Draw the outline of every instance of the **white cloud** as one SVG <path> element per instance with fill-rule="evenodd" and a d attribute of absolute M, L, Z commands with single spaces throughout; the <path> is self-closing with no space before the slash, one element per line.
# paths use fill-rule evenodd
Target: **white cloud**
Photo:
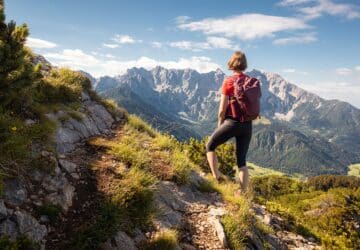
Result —
<path fill-rule="evenodd" d="M 129 44 L 140 43 L 143 41 L 141 40 L 137 40 L 134 38 L 128 35 L 122 35 L 116 34 L 114 38 L 112 40 L 117 43 L 122 44 Z"/>
<path fill-rule="evenodd" d="M 26 45 L 30 47 L 30 48 L 37 49 L 44 49 L 53 48 L 57 47 L 57 44 L 52 42 L 36 38 L 28 37 L 26 43 Z"/>
<path fill-rule="evenodd" d="M 356 66 L 355 69 L 356 71 L 360 71 L 360 66 Z"/>
<path fill-rule="evenodd" d="M 230 39 L 222 37 L 210 36 L 205 39 L 207 40 L 203 42 L 185 41 L 187 40 L 173 42 L 169 43 L 169 46 L 185 50 L 190 50 L 196 52 L 204 50 L 215 49 L 229 49 L 238 50 L 239 46 L 234 45 Z"/>
<path fill-rule="evenodd" d="M 125 73 L 127 69 L 134 67 L 143 67 L 147 69 L 151 69 L 159 65 L 168 68 L 173 68 L 180 69 L 191 68 L 201 72 L 208 72 L 220 68 L 220 66 L 207 57 L 200 57 L 180 58 L 175 61 L 163 61 L 157 60 L 147 57 L 141 57 L 137 59 L 124 61 L 111 59 L 111 60 L 100 58 L 90 54 L 88 54 L 79 49 L 68 49 L 55 53 L 47 53 L 43 55 L 53 64 L 59 66 L 66 66 L 78 70 L 83 70 L 97 77 L 106 75 L 113 76 Z"/>
<path fill-rule="evenodd" d="M 99 56 L 107 58 L 114 58 L 116 57 L 111 54 L 105 54 L 94 51 L 92 51 L 91 54 L 95 56 Z"/>
<path fill-rule="evenodd" d="M 266 15 L 253 13 L 254 14 L 245 14 L 223 18 L 209 18 L 193 22 L 184 22 L 177 25 L 181 29 L 193 31 L 199 31 L 208 35 L 224 35 L 228 37 L 236 37 L 243 40 L 250 40 L 265 37 L 271 37 L 276 33 L 282 31 L 309 29 L 309 25 L 305 23 L 305 21 L 299 18 L 275 16 Z"/>
<path fill-rule="evenodd" d="M 324 98 L 329 99 L 336 99 L 345 101 L 350 103 L 360 109 L 360 99 L 357 97 L 360 96 L 360 86 L 354 82 L 346 81 L 323 81 L 321 82 L 316 82 L 301 84 L 299 86 Z"/>
<path fill-rule="evenodd" d="M 223 37 L 209 36 L 211 37 L 207 37 L 207 43 L 209 43 L 213 48 L 217 48 L 232 49 L 234 47 L 231 40 L 228 39 Z"/>
<path fill-rule="evenodd" d="M 336 71 L 336 74 L 341 75 L 348 75 L 352 74 L 353 70 L 352 72 L 352 69 L 346 68 L 338 68 L 334 71 Z"/>
<path fill-rule="evenodd" d="M 292 68 L 286 68 L 288 69 L 283 69 L 282 72 L 287 73 L 295 74 L 308 75 L 308 72 L 304 71 L 302 71 Z"/>
<path fill-rule="evenodd" d="M 305 44 L 317 41 L 317 38 L 315 34 L 313 33 L 307 33 L 309 34 L 304 34 L 288 37 L 275 39 L 273 42 L 273 44 L 279 45 L 296 44 Z"/>
<path fill-rule="evenodd" d="M 113 49 L 119 47 L 119 45 L 117 44 L 103 43 L 103 46 L 108 48 L 112 48 Z"/>
<path fill-rule="evenodd" d="M 279 4 L 283 6 L 292 6 L 290 5 L 296 6 L 298 12 L 304 15 L 306 19 L 312 19 L 320 17 L 325 14 L 336 16 L 343 16 L 349 19 L 360 18 L 360 11 L 359 6 L 351 4 L 345 3 L 336 3 L 331 0 L 282 0 Z"/>
<path fill-rule="evenodd" d="M 284 6 L 298 5 L 306 3 L 309 3 L 315 0 L 282 0 L 279 4 L 279 5 Z"/>
<path fill-rule="evenodd" d="M 180 24 L 184 23 L 190 19 L 190 17 L 188 16 L 179 16 L 174 19 L 176 23 Z"/>
<path fill-rule="evenodd" d="M 155 41 L 151 43 L 152 47 L 155 48 L 162 48 L 163 44 L 160 42 Z"/>
<path fill-rule="evenodd" d="M 200 42 L 186 41 L 185 40 L 181 41 L 172 42 L 169 44 L 171 48 L 172 47 L 173 47 L 185 50 L 190 50 L 195 52 L 200 51 L 206 49 L 210 49 L 210 45 L 208 43 L 204 42 Z"/>

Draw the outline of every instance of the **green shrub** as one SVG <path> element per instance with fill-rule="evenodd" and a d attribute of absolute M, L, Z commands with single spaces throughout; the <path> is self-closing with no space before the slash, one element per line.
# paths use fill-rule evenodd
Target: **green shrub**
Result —
<path fill-rule="evenodd" d="M 84 89 L 87 90 L 91 88 L 91 84 L 89 79 L 81 73 L 73 71 L 69 69 L 63 68 L 58 69 L 52 69 L 48 75 L 40 82 L 35 86 L 34 91 L 34 99 L 38 102 L 44 104 L 54 104 L 59 103 L 63 104 L 78 103 L 81 101 L 81 94 Z"/>
<path fill-rule="evenodd" d="M 206 139 L 199 140 L 193 139 L 195 138 L 190 138 L 189 142 L 185 145 L 186 151 L 188 157 L 192 162 L 200 167 L 204 172 L 209 173 L 210 171 L 209 165 L 208 165 L 206 157 L 205 143 Z"/>
<path fill-rule="evenodd" d="M 360 188 L 360 177 L 350 176 L 326 175 L 319 175 L 321 176 L 317 176 L 309 178 L 306 182 L 306 187 L 311 188 L 311 187 L 315 189 L 316 190 L 321 190 L 326 191 L 330 189 L 331 188 L 337 188 L 341 187 L 354 189 L 359 188 Z"/>
<path fill-rule="evenodd" d="M 0 106 L 13 111 L 18 114 L 23 113 L 24 109 L 31 105 L 31 92 L 28 91 L 32 84 L 33 84 L 41 79 L 41 75 L 39 74 L 40 66 L 33 66 L 31 59 L 32 55 L 24 46 L 29 33 L 26 23 L 18 27 L 14 21 L 7 23 L 5 21 L 4 4 L 3 0 L 0 0 L 0 49 Z"/>
<path fill-rule="evenodd" d="M 262 177 L 255 177 L 251 179 L 251 188 L 256 196 L 255 196 L 258 200 L 259 196 L 267 200 L 282 195 L 290 193 L 301 190 L 301 183 L 291 178 L 283 176 L 273 175 Z"/>
<path fill-rule="evenodd" d="M 188 158 L 197 165 L 205 172 L 211 172 L 206 158 L 206 143 L 208 140 L 208 138 L 204 138 L 203 140 L 198 140 L 191 138 L 188 144 L 185 146 Z M 216 153 L 218 160 L 219 166 L 219 170 L 224 174 L 233 177 L 235 173 L 234 166 L 236 166 L 235 148 L 233 143 L 225 143 L 220 146 L 216 149 Z"/>

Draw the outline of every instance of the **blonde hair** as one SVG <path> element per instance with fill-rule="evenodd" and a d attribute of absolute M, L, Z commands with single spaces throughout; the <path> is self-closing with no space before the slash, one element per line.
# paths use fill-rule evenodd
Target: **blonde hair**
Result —
<path fill-rule="evenodd" d="M 245 71 L 247 67 L 247 61 L 246 57 L 244 53 L 240 51 L 236 51 L 230 58 L 227 64 L 229 70 L 238 71 Z"/>

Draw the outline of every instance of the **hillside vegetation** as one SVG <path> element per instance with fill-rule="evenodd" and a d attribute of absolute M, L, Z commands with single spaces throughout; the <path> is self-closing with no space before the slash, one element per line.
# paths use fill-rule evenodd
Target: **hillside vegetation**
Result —
<path fill-rule="evenodd" d="M 283 176 L 278 176 L 256 177 L 252 179 L 252 186 L 255 198 L 254 201 L 265 205 L 270 212 L 280 215 L 284 219 L 290 230 L 294 230 L 299 233 L 318 240 L 325 249 L 356 249 L 360 244 L 359 218 L 360 210 L 360 179 L 356 177 L 324 175 L 310 178 L 306 182 L 302 182 Z"/>

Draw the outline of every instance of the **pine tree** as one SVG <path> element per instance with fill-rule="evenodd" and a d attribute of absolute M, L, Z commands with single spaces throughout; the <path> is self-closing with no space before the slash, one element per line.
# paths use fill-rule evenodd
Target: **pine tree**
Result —
<path fill-rule="evenodd" d="M 0 0 L 0 105 L 4 109 L 10 109 L 17 112 L 21 112 L 24 107 L 28 104 L 30 97 L 29 91 L 27 91 L 27 87 L 32 85 L 39 76 L 36 69 L 31 62 L 31 54 L 24 46 L 27 37 L 29 33 L 26 24 L 18 26 L 13 20 L 8 23 L 5 22 L 4 4 L 4 0 Z"/>

